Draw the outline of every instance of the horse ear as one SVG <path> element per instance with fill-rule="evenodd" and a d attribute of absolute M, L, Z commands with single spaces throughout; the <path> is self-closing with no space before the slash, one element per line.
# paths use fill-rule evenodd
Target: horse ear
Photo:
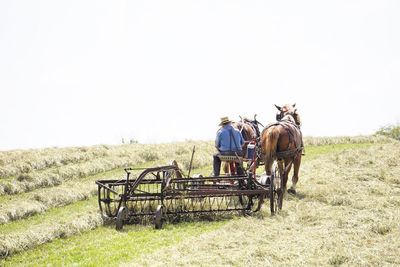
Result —
<path fill-rule="evenodd" d="M 296 104 L 295 102 L 292 106 L 294 108 Z"/>
<path fill-rule="evenodd" d="M 279 111 L 281 111 L 281 107 L 276 105 L 277 104 L 274 104 Z"/>

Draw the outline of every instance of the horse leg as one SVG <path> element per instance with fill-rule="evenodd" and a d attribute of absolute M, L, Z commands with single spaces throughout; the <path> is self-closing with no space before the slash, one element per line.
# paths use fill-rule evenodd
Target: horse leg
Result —
<path fill-rule="evenodd" d="M 299 175 L 299 170 L 301 162 L 301 155 L 299 154 L 294 160 L 294 172 L 292 178 L 292 185 L 288 192 L 295 195 L 296 193 L 296 185 L 298 181 L 299 178 L 298 173 Z"/>
<path fill-rule="evenodd" d="M 285 195 L 286 190 L 286 186 L 288 178 L 288 170 L 286 170 L 286 165 L 287 167 L 290 163 L 285 160 L 279 160 L 278 162 L 277 160 L 277 164 L 279 175 L 279 176 L 275 177 L 280 179 L 276 181 L 280 183 L 279 184 L 277 188 L 278 198 L 278 208 L 281 209 L 282 209 L 283 203 L 283 199 Z M 289 165 L 289 169 L 290 171 L 290 167 Z"/>

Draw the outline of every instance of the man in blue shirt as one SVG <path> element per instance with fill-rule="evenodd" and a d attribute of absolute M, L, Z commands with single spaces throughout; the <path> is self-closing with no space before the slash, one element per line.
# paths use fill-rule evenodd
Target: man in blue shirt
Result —
<path fill-rule="evenodd" d="M 215 146 L 219 152 L 213 155 L 213 170 L 215 176 L 219 176 L 220 172 L 221 165 L 221 161 L 217 155 L 229 155 L 236 156 L 234 155 L 243 156 L 242 146 L 244 145 L 244 140 L 240 132 L 231 125 L 231 122 L 228 117 L 222 117 L 219 125 L 223 127 L 218 130 L 215 142 Z M 244 173 L 243 169 L 239 166 L 237 166 L 237 175 L 243 175 Z"/>

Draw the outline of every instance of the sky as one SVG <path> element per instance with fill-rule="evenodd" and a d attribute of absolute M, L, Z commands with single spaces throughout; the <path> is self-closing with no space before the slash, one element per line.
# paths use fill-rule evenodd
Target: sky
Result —
<path fill-rule="evenodd" d="M 142 143 L 157 143 L 187 140 L 213 140 L 221 117 L 228 116 L 233 120 L 239 120 L 239 116 L 252 117 L 256 114 L 259 121 L 265 124 L 274 121 L 276 112 L 274 104 L 295 103 L 303 122 L 302 131 L 305 136 L 347 136 L 372 134 L 382 126 L 400 123 L 400 10 L 400 1 L 339 0 L 335 1 L 236 1 L 232 0 L 110 1 L 93 0 L 83 1 L 28 1 L 0 0 L 0 150 L 91 145 L 98 144 L 117 144 L 134 139 Z"/>

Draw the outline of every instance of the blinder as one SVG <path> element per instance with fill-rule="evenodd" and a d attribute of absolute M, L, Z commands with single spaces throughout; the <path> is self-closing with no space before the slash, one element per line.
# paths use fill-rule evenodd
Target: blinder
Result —
<path fill-rule="evenodd" d="M 280 121 L 283 117 L 283 113 L 279 111 L 276 113 L 276 121 Z"/>

